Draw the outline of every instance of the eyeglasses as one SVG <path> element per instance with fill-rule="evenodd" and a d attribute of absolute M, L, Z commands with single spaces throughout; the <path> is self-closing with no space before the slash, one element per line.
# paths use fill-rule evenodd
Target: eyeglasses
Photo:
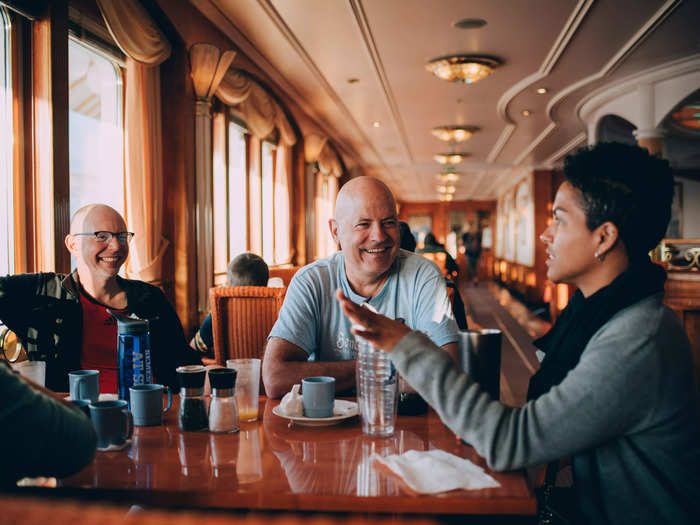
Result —
<path fill-rule="evenodd" d="M 130 242 L 134 235 L 134 232 L 121 232 L 99 231 L 94 232 L 80 233 L 71 234 L 77 236 L 93 236 L 96 241 L 101 244 L 106 244 L 110 243 L 113 237 L 116 237 L 120 244 L 126 244 Z"/>

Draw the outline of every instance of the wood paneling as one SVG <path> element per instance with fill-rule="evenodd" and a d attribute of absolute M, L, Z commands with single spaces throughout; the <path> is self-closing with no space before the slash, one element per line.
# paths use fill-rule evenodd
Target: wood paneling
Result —
<path fill-rule="evenodd" d="M 666 287 L 665 303 L 678 315 L 690 341 L 693 354 L 696 384 L 700 392 L 700 272 L 669 271 Z"/>
<path fill-rule="evenodd" d="M 161 78 L 166 80 L 161 83 L 161 91 L 163 123 L 163 168 L 165 205 L 163 223 L 163 235 L 172 241 L 172 248 L 165 251 L 163 267 L 163 284 L 166 293 L 175 306 L 176 311 L 188 336 L 198 327 L 197 310 L 196 268 L 195 233 L 194 212 L 195 208 L 194 153 L 194 129 L 195 99 L 190 79 L 186 48 L 169 33 L 172 49 L 171 57 L 161 65 Z"/>
<path fill-rule="evenodd" d="M 449 227 L 449 215 L 450 211 L 465 211 L 465 222 L 473 222 L 476 218 L 476 211 L 479 210 L 491 212 L 492 220 L 492 231 L 495 231 L 495 221 L 496 201 L 471 201 L 433 202 L 398 202 L 400 220 L 405 221 L 409 215 L 420 214 L 431 215 L 433 223 L 432 231 L 440 243 L 444 243 Z"/>

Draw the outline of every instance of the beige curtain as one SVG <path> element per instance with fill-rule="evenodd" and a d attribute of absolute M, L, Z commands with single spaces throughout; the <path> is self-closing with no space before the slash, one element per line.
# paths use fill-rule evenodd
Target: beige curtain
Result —
<path fill-rule="evenodd" d="M 290 262 L 291 254 L 291 234 L 290 193 L 291 183 L 290 179 L 291 167 L 291 150 L 288 146 L 280 144 L 276 149 L 275 198 L 274 197 L 275 211 L 275 263 L 282 264 Z"/>
<path fill-rule="evenodd" d="M 136 234 L 131 247 L 131 253 L 127 271 L 130 276 L 149 282 L 160 281 L 162 277 L 162 257 L 169 243 L 162 235 L 163 211 L 163 189 L 160 79 L 158 65 L 168 58 L 171 50 L 170 45 L 138 0 L 98 0 L 98 5 L 106 24 L 120 49 L 127 55 L 125 116 L 126 184 L 126 218 L 129 226 Z"/>
<path fill-rule="evenodd" d="M 281 141 L 288 146 L 294 145 L 298 139 L 282 108 L 264 88 L 240 70 L 229 69 L 224 76 L 215 95 L 226 104 L 236 107 L 242 114 L 251 132 L 259 138 L 264 139 L 276 128 L 279 130 Z"/>

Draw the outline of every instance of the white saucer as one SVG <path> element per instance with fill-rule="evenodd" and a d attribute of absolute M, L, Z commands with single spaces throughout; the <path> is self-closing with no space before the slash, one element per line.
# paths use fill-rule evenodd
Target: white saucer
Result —
<path fill-rule="evenodd" d="M 276 415 L 301 426 L 316 427 L 329 426 L 334 425 L 344 420 L 358 415 L 359 411 L 357 403 L 351 401 L 336 399 L 334 403 L 334 416 L 325 418 L 311 418 L 303 416 L 289 416 L 281 412 L 280 405 L 273 407 L 272 412 Z"/>

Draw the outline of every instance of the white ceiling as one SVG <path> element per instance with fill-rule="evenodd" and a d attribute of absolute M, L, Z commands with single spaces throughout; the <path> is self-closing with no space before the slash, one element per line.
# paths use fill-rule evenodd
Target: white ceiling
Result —
<path fill-rule="evenodd" d="M 456 200 L 494 198 L 530 168 L 556 166 L 567 152 L 586 143 L 586 126 L 578 116 L 579 103 L 596 90 L 660 65 L 700 53 L 700 0 L 233 0 L 189 0 L 215 24 L 328 134 L 349 167 L 356 166 L 387 181 L 401 201 L 437 201 L 436 176 L 442 169 L 431 156 L 451 149 L 429 133 L 434 126 L 458 124 L 479 126 L 482 130 L 455 149 L 472 155 L 455 169 L 464 174 L 457 185 Z M 454 84 L 437 79 L 425 70 L 425 63 L 431 58 L 459 53 L 496 55 L 504 63 L 495 73 L 474 85 Z M 453 25 L 464 17 L 486 19 L 485 28 L 462 30 Z M 546 95 L 535 94 L 537 87 L 547 87 Z M 525 109 L 532 111 L 528 118 L 520 113 Z"/>

